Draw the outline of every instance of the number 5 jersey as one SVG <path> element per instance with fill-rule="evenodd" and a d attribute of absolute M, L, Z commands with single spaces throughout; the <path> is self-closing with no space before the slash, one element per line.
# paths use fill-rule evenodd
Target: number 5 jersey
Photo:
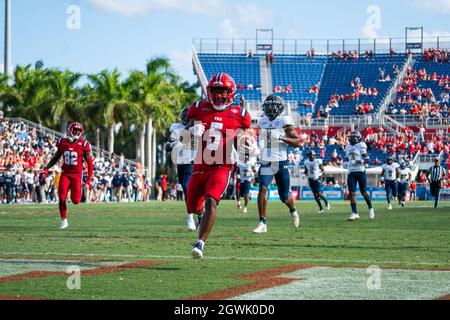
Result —
<path fill-rule="evenodd" d="M 251 118 L 246 109 L 239 106 L 231 106 L 223 111 L 217 111 L 208 101 L 198 101 L 189 108 L 188 114 L 188 118 L 192 120 L 196 123 L 201 123 L 205 125 L 205 132 L 203 135 L 201 143 L 199 143 L 194 163 L 194 172 L 203 171 L 207 171 L 219 166 L 231 168 L 235 162 L 232 157 L 233 153 L 233 147 L 235 144 L 239 129 L 246 129 L 251 127 Z"/>

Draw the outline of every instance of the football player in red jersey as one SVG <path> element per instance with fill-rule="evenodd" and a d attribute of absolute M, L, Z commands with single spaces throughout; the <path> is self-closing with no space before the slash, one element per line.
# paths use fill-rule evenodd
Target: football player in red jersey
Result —
<path fill-rule="evenodd" d="M 239 148 L 237 144 L 238 136 L 242 135 L 251 125 L 251 118 L 249 114 L 243 107 L 233 104 L 236 92 L 236 85 L 231 76 L 225 73 L 217 73 L 210 80 L 207 86 L 207 100 L 194 103 L 189 109 L 188 116 L 194 124 L 191 128 L 193 135 L 200 140 L 194 162 L 193 172 L 187 188 L 187 201 L 188 211 L 201 215 L 199 230 L 199 237 L 192 249 L 192 255 L 195 260 L 203 257 L 204 245 L 213 227 L 217 216 L 216 211 L 222 195 L 226 192 L 231 175 L 234 162 L 233 155 L 233 148 Z"/>
<path fill-rule="evenodd" d="M 57 141 L 57 151 L 43 170 L 43 175 L 47 176 L 50 169 L 63 157 L 62 173 L 60 179 L 58 190 L 59 202 L 59 208 L 61 219 L 60 229 L 65 229 L 68 227 L 67 216 L 67 206 L 66 202 L 69 190 L 71 191 L 71 202 L 76 205 L 80 203 L 82 195 L 83 161 L 85 160 L 87 164 L 88 176 L 86 183 L 90 191 L 92 188 L 93 164 L 93 158 L 90 143 L 86 140 L 81 139 L 84 133 L 84 128 L 80 123 L 74 122 L 68 126 L 66 138 L 62 138 Z"/>

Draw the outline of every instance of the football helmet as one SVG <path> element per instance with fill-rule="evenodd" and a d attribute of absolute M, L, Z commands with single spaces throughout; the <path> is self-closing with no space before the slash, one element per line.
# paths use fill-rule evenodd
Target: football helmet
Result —
<path fill-rule="evenodd" d="M 352 131 L 348 138 L 349 143 L 353 146 L 361 142 L 362 140 L 362 136 L 359 132 L 355 131 Z"/>
<path fill-rule="evenodd" d="M 83 135 L 84 133 L 84 129 L 82 124 L 77 122 L 74 122 L 70 124 L 67 130 L 67 138 L 73 141 L 76 140 L 80 139 Z M 74 131 L 77 130 L 80 132 L 78 134 Z"/>
<path fill-rule="evenodd" d="M 400 163 L 400 167 L 402 170 L 406 169 L 407 164 L 405 164 L 407 163 L 403 161 Z"/>
<path fill-rule="evenodd" d="M 208 100 L 213 106 L 217 111 L 222 111 L 228 108 L 234 101 L 236 93 L 236 85 L 234 80 L 229 74 L 225 73 L 217 73 L 211 77 L 207 86 L 207 96 Z"/>
<path fill-rule="evenodd" d="M 394 161 L 394 157 L 392 156 L 388 156 L 386 160 L 386 161 L 390 166 Z"/>
<path fill-rule="evenodd" d="M 316 158 L 316 154 L 314 150 L 310 150 L 307 155 L 309 160 L 312 161 Z"/>
<path fill-rule="evenodd" d="M 282 114 L 284 110 L 284 104 L 282 98 L 274 94 L 270 94 L 265 100 L 262 106 L 263 113 L 268 117 L 270 121 L 274 120 Z"/>
<path fill-rule="evenodd" d="M 182 109 L 184 110 L 182 110 L 180 115 L 181 123 L 185 126 L 189 124 L 190 120 L 187 115 L 189 110 L 189 107 L 187 106 Z"/>

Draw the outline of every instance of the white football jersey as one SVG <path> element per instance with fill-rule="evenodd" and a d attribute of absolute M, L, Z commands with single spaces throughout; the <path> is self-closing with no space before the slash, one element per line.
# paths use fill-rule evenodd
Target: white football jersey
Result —
<path fill-rule="evenodd" d="M 322 164 L 322 160 L 320 159 L 315 159 L 312 161 L 311 161 L 308 159 L 306 159 L 304 163 L 305 167 L 306 168 L 308 172 L 307 174 L 309 179 L 316 180 L 318 180 L 322 175 L 322 170 L 321 172 L 320 167 Z"/>
<path fill-rule="evenodd" d="M 385 171 L 385 175 L 384 175 L 387 181 L 394 181 L 397 179 L 396 174 L 396 169 L 400 167 L 399 166 L 398 164 L 394 162 L 392 165 L 384 164 L 383 164 L 381 168 Z"/>
<path fill-rule="evenodd" d="M 195 158 L 196 150 L 197 146 L 197 142 L 193 135 L 190 132 L 182 123 L 176 123 L 172 124 L 169 130 L 170 132 L 170 137 L 171 141 L 175 142 L 177 141 L 181 142 L 182 146 L 175 146 L 172 151 L 172 158 L 175 164 L 189 164 L 193 162 Z"/>
<path fill-rule="evenodd" d="M 239 170 L 240 178 L 241 181 L 247 181 L 252 182 L 255 177 L 255 173 L 253 170 L 255 166 L 256 162 L 252 159 L 247 162 L 239 162 L 238 166 Z"/>
<path fill-rule="evenodd" d="M 409 182 L 409 176 L 411 172 L 411 169 L 407 167 L 404 169 L 399 169 L 399 176 L 400 182 L 405 183 Z"/>
<path fill-rule="evenodd" d="M 260 128 L 259 141 L 259 146 L 261 151 L 261 155 L 260 157 L 262 161 L 271 162 L 278 162 L 287 160 L 287 154 L 288 144 L 277 139 L 271 139 L 274 134 L 278 136 L 285 136 L 284 127 L 295 124 L 290 116 L 281 116 L 272 121 L 270 121 L 268 117 L 262 116 L 259 121 L 258 126 Z"/>
<path fill-rule="evenodd" d="M 346 157 L 347 157 L 349 162 L 347 166 L 348 172 L 363 172 L 365 171 L 365 167 L 363 155 L 368 153 L 367 152 L 367 146 L 365 142 L 361 142 L 353 146 L 351 145 L 350 145 L 346 147 L 345 151 Z M 352 164 L 352 160 L 358 161 L 362 162 L 357 164 Z"/>

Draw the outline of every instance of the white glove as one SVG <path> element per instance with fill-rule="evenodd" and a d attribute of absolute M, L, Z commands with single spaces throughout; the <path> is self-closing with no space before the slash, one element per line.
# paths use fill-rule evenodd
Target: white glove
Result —
<path fill-rule="evenodd" d="M 284 132 L 282 133 L 278 131 L 271 131 L 270 134 L 271 139 L 274 140 L 279 140 L 280 138 L 285 136 L 285 133 Z"/>
<path fill-rule="evenodd" d="M 380 177 L 380 182 L 383 183 L 385 182 L 385 177 L 381 176 L 383 177 Z"/>
<path fill-rule="evenodd" d="M 202 124 L 197 124 L 190 128 L 190 129 L 191 134 L 195 135 L 193 136 L 198 138 L 201 137 L 202 137 L 205 131 L 205 126 Z"/>
<path fill-rule="evenodd" d="M 183 144 L 179 141 L 175 141 L 171 143 L 170 146 L 174 149 L 183 148 Z"/>
<path fill-rule="evenodd" d="M 241 153 L 245 154 L 249 154 L 251 156 L 256 156 L 260 155 L 260 150 L 254 137 L 250 137 L 247 141 L 246 139 L 247 144 L 243 143 L 240 148 Z"/>

